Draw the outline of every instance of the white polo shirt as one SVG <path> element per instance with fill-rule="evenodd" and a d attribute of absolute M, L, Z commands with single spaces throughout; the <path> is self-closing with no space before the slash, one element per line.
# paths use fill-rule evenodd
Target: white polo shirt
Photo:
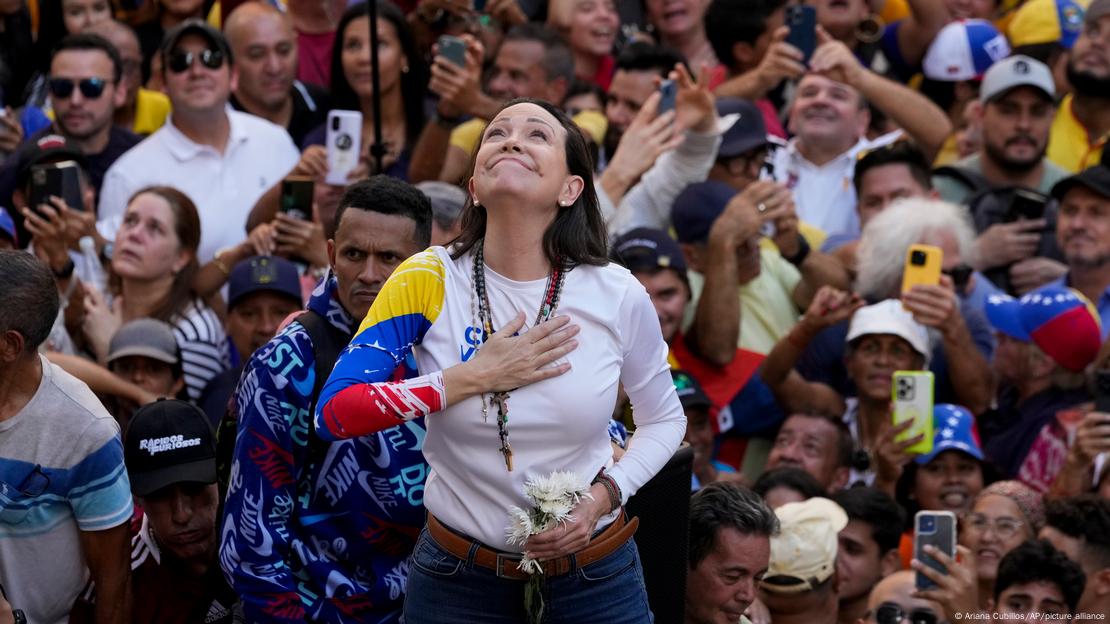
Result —
<path fill-rule="evenodd" d="M 861 232 L 857 209 L 857 198 L 853 183 L 854 170 L 858 154 L 894 142 L 902 135 L 900 130 L 882 136 L 872 141 L 862 138 L 851 148 L 822 166 L 811 163 L 797 150 L 797 138 L 791 140 L 784 149 L 777 150 L 773 157 L 775 178 L 793 190 L 797 214 L 799 219 L 822 230 L 830 235 L 844 234 L 857 235 Z"/>
<path fill-rule="evenodd" d="M 109 240 L 114 239 L 129 199 L 139 189 L 152 185 L 172 186 L 185 193 L 196 205 L 201 221 L 201 239 L 197 260 L 202 264 L 212 259 L 218 250 L 238 244 L 246 238 L 245 224 L 251 209 L 260 197 L 289 173 L 299 160 L 300 154 L 285 129 L 261 118 L 227 108 L 231 134 L 223 154 L 210 146 L 194 143 L 172 124 L 172 116 L 163 127 L 120 157 L 106 172 L 100 195 L 98 229 Z"/>

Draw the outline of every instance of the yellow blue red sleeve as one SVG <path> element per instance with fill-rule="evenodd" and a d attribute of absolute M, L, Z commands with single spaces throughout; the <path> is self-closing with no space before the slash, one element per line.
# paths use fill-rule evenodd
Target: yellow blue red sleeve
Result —
<path fill-rule="evenodd" d="M 429 250 L 412 256 L 398 267 L 383 287 L 348 347 L 341 354 L 319 397 L 314 419 L 315 429 L 320 438 L 327 441 L 360 436 L 394 427 L 402 422 L 444 409 L 445 400 L 441 370 L 403 381 L 390 382 L 391 375 L 424 336 L 440 314 L 445 297 L 445 266 L 435 252 Z"/>

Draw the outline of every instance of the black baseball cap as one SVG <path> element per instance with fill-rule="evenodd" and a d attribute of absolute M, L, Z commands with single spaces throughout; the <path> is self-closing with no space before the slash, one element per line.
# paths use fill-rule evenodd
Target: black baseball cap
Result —
<path fill-rule="evenodd" d="M 694 377 L 685 371 L 673 369 L 671 371 L 673 382 L 681 404 L 684 409 L 697 408 L 708 408 L 712 407 L 712 403 Z"/>
<path fill-rule="evenodd" d="M 222 33 L 202 19 L 192 18 L 185 21 L 168 31 L 163 38 L 160 49 L 162 54 L 163 62 L 176 47 L 182 38 L 190 34 L 197 34 L 206 40 L 211 48 L 219 50 L 231 65 L 232 55 L 228 42 Z"/>
<path fill-rule="evenodd" d="M 26 142 L 18 148 L 14 155 L 16 172 L 16 188 L 23 188 L 28 180 L 33 166 L 37 165 L 71 160 L 76 162 L 83 171 L 87 166 L 86 157 L 77 145 L 63 136 L 56 134 L 47 134 L 41 137 Z"/>
<path fill-rule="evenodd" d="M 256 292 L 267 291 L 286 296 L 297 301 L 298 305 L 303 305 L 302 294 L 299 273 L 296 266 L 289 260 L 274 256 L 255 256 L 239 262 L 231 269 L 228 280 L 228 308 L 231 309 L 245 297 Z"/>
<path fill-rule="evenodd" d="M 753 149 L 770 144 L 762 112 L 755 104 L 747 100 L 732 98 L 719 98 L 716 104 L 718 115 L 722 117 L 733 114 L 740 116 L 731 127 L 723 133 L 721 145 L 718 150 L 718 158 L 732 158 L 743 154 Z"/>
<path fill-rule="evenodd" d="M 133 494 L 143 498 L 165 487 L 181 482 L 210 484 L 216 482 L 216 448 L 214 435 L 206 415 L 199 408 L 185 401 L 162 399 L 139 408 L 132 416 L 124 442 L 125 461 Z"/>
<path fill-rule="evenodd" d="M 664 231 L 652 228 L 636 228 L 618 237 L 613 243 L 611 254 L 612 260 L 633 272 L 650 271 L 667 268 L 675 270 L 682 278 L 686 278 L 687 266 L 678 244 Z"/>
<path fill-rule="evenodd" d="M 1051 191 L 1051 195 L 1059 201 L 1071 190 L 1079 185 L 1085 187 L 1110 200 L 1110 166 L 1100 164 L 1088 168 L 1076 174 L 1062 180 L 1055 184 Z"/>
<path fill-rule="evenodd" d="M 714 180 L 692 184 L 687 187 L 675 198 L 672 210 L 672 222 L 679 243 L 701 243 L 707 239 L 712 225 L 724 211 L 729 202 L 738 192 L 726 183 Z"/>

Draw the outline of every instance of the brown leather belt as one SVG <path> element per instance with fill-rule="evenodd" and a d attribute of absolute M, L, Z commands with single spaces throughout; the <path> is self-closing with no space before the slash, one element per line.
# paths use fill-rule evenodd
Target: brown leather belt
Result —
<path fill-rule="evenodd" d="M 582 567 L 598 561 L 612 553 L 630 539 L 638 527 L 638 517 L 626 522 L 622 511 L 615 521 L 599 534 L 582 550 L 572 555 L 541 562 L 545 576 L 553 577 L 566 574 L 576 567 Z M 526 580 L 531 576 L 518 568 L 521 556 L 513 554 L 502 553 L 479 544 L 473 559 L 475 564 L 495 572 L 498 577 L 519 580 Z M 447 552 L 464 561 L 468 560 L 475 541 L 457 533 L 441 523 L 433 515 L 428 514 L 427 528 L 431 537 Z"/>

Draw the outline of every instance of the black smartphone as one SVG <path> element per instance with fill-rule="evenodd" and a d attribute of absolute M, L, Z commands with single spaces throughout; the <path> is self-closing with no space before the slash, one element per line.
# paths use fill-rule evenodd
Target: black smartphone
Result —
<path fill-rule="evenodd" d="M 31 166 L 29 204 L 33 210 L 37 210 L 40 205 L 49 204 L 48 197 L 53 196 L 61 198 L 70 210 L 83 211 L 84 207 L 82 196 L 79 165 L 73 161 L 62 161 L 62 162 Z"/>
<path fill-rule="evenodd" d="M 290 217 L 307 221 L 312 219 L 312 208 L 314 189 L 314 180 L 306 177 L 288 177 L 283 180 L 280 204 L 280 211 Z"/>
<path fill-rule="evenodd" d="M 808 65 L 816 46 L 816 10 L 813 6 L 804 4 L 787 7 L 785 17 L 785 24 L 790 28 L 786 42 L 799 49 L 803 54 L 803 62 Z"/>
<path fill-rule="evenodd" d="M 1049 199 L 1045 196 L 1032 190 L 1022 189 L 1015 189 L 1007 212 L 1006 222 L 1014 222 L 1020 220 L 1031 220 L 1043 218 Z"/>
<path fill-rule="evenodd" d="M 1095 411 L 1106 413 L 1110 413 L 1110 369 L 1099 369 L 1095 371 L 1094 379 Z"/>
<path fill-rule="evenodd" d="M 920 511 L 915 514 L 913 544 L 913 556 L 924 564 L 942 574 L 948 574 L 947 570 L 936 560 L 923 550 L 925 545 L 930 545 L 947 555 L 950 559 L 955 560 L 957 535 L 955 513 L 948 511 Z M 917 571 L 915 575 L 915 587 L 920 590 L 936 587 L 935 583 Z"/>
<path fill-rule="evenodd" d="M 438 55 L 443 57 L 460 67 L 466 67 L 466 44 L 461 38 L 447 35 L 443 35 L 438 40 Z"/>
<path fill-rule="evenodd" d="M 677 90 L 677 84 L 672 80 L 665 80 L 660 84 L 659 91 L 661 95 L 658 107 L 658 115 L 675 109 Z"/>

